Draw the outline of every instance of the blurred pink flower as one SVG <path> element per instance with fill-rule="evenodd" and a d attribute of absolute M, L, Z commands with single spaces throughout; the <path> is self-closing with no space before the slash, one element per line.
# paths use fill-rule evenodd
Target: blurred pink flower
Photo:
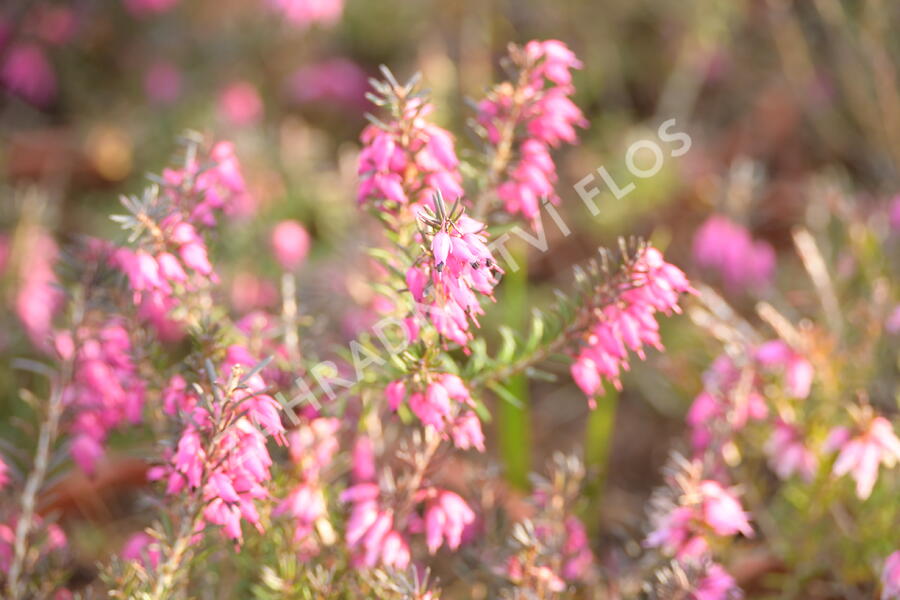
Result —
<path fill-rule="evenodd" d="M 53 317 L 61 306 L 63 299 L 61 290 L 57 286 L 57 279 L 54 269 L 58 256 L 58 245 L 47 232 L 40 228 L 33 228 L 25 233 L 19 266 L 19 286 L 15 299 L 16 312 L 34 346 L 45 351 L 49 351 Z"/>
<path fill-rule="evenodd" d="M 693 244 L 693 253 L 696 264 L 717 272 L 729 290 L 738 292 L 763 287 L 771 282 L 775 269 L 775 252 L 771 245 L 764 241 L 754 241 L 747 229 L 723 216 L 713 214 L 696 232 Z"/>
<path fill-rule="evenodd" d="M 32 43 L 19 43 L 10 47 L 3 52 L 4 61 L 0 69 L 0 82 L 7 90 L 18 95 L 28 102 L 39 107 L 43 107 L 49 104 L 56 96 L 57 88 L 57 79 L 53 68 L 40 46 Z"/>
<path fill-rule="evenodd" d="M 787 479 L 796 474 L 806 481 L 811 482 L 818 464 L 818 459 L 815 453 L 807 448 L 799 431 L 792 425 L 778 418 L 776 422 L 771 436 L 765 446 L 765 450 L 769 458 L 769 464 L 773 471 L 782 479 Z"/>
<path fill-rule="evenodd" d="M 231 303 L 237 313 L 244 314 L 254 310 L 274 307 L 278 302 L 278 289 L 271 281 L 264 279 L 249 271 L 240 271 L 234 275 L 230 288 Z"/>
<path fill-rule="evenodd" d="M 874 416 L 864 425 L 863 429 L 852 432 L 845 427 L 838 427 L 832 430 L 825 443 L 824 450 L 829 451 L 839 450 L 839 454 L 833 468 L 834 475 L 839 477 L 849 473 L 856 482 L 857 497 L 864 500 L 869 497 L 877 480 L 880 465 L 890 468 L 896 465 L 900 458 L 900 441 L 897 437 L 890 421 L 880 416 Z"/>
<path fill-rule="evenodd" d="M 76 32 L 78 25 L 75 13 L 71 7 L 62 5 L 55 5 L 48 3 L 37 4 L 33 13 L 28 16 L 28 29 L 32 30 L 37 37 L 47 44 L 57 46 L 63 45 L 71 41 Z"/>
<path fill-rule="evenodd" d="M 336 103 L 345 109 L 356 109 L 361 113 L 366 104 L 365 95 L 367 88 L 367 75 L 358 65 L 347 59 L 338 57 L 300 67 L 291 76 L 288 83 L 288 92 L 294 101 L 302 104 L 311 103 Z"/>
<path fill-rule="evenodd" d="M 160 563 L 162 556 L 156 540 L 145 532 L 138 532 L 129 537 L 122 549 L 121 556 L 124 560 L 136 561 L 142 564 L 147 568 L 156 569 Z"/>
<path fill-rule="evenodd" d="M 343 0 L 269 0 L 270 5 L 285 16 L 293 25 L 304 28 L 316 24 L 327 26 L 332 26 L 338 22 L 343 12 Z"/>
<path fill-rule="evenodd" d="M 1 456 L 0 458 L 0 492 L 9 482 L 9 477 L 8 468 Z"/>
<path fill-rule="evenodd" d="M 174 103 L 181 95 L 183 83 L 182 72 L 173 64 L 165 61 L 156 61 L 147 70 L 144 77 L 144 90 L 149 100 L 154 104 L 165 105 Z"/>
<path fill-rule="evenodd" d="M 896 600 L 900 599 L 900 551 L 895 551 L 886 558 L 881 577 L 882 588 L 881 600 Z"/>
<path fill-rule="evenodd" d="M 712 563 L 707 566 L 706 574 L 697 582 L 696 587 L 691 597 L 691 600 L 727 600 L 740 598 L 741 594 L 734 579 L 722 566 L 715 563 Z"/>
<path fill-rule="evenodd" d="M 765 368 L 779 368 L 784 370 L 786 391 L 795 398 L 804 399 L 809 395 L 814 376 L 814 370 L 812 364 L 802 355 L 796 352 L 782 340 L 771 340 L 760 345 L 754 352 L 754 357 L 759 365 Z"/>
<path fill-rule="evenodd" d="M 891 201 L 889 209 L 889 223 L 891 228 L 896 232 L 900 232 L 900 195 L 896 195 Z"/>
<path fill-rule="evenodd" d="M 254 124 L 261 118 L 263 110 L 262 100 L 256 88 L 250 83 L 246 81 L 236 81 L 225 87 L 219 94 L 218 104 L 220 114 L 231 124 L 237 126 L 244 126 Z"/>
<path fill-rule="evenodd" d="M 285 271 L 295 271 L 304 261 L 309 251 L 310 245 L 310 237 L 306 230 L 299 222 L 292 220 L 284 220 L 277 224 L 271 235 L 271 245 L 276 259 Z"/>

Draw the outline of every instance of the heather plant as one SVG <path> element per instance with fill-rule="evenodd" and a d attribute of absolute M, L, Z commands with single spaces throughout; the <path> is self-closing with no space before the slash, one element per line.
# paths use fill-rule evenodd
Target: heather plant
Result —
<path fill-rule="evenodd" d="M 474 102 L 469 139 L 436 124 L 435 106 L 419 75 L 402 84 L 387 67 L 368 95 L 374 111 L 359 138 L 356 197 L 370 247 L 350 265 L 367 288 L 364 325 L 347 344 L 323 328 L 301 299 L 316 239 L 296 220 L 280 220 L 257 259 L 279 270 L 268 284 L 279 302 L 247 309 L 226 292 L 228 223 L 253 220 L 259 207 L 233 144 L 187 133 L 175 160 L 137 195 L 122 197 L 116 237 L 78 240 L 61 252 L 41 226 L 23 220 L 3 262 L 19 327 L 37 357 L 17 361 L 33 434 L 27 452 L 4 451 L 0 465 L 0 567 L 8 598 L 403 598 L 738 598 L 745 592 L 796 597 L 899 597 L 897 482 L 897 270 L 898 230 L 884 226 L 885 215 L 854 212 L 840 200 L 823 206 L 816 222 L 794 229 L 795 269 L 809 277 L 777 291 L 775 251 L 729 218 L 713 215 L 699 230 L 693 247 L 698 262 L 724 284 L 722 292 L 692 280 L 663 254 L 666 247 L 623 231 L 618 244 L 576 268 L 565 290 L 535 308 L 524 326 L 505 288 L 521 283 L 526 253 L 509 241 L 544 239 L 551 222 L 566 234 L 560 206 L 574 195 L 560 192 L 554 153 L 589 124 L 575 103 L 572 72 L 584 65 L 563 42 L 552 40 L 510 46 L 503 65 L 507 77 Z M 511 465 L 489 457 L 497 407 L 527 405 L 520 378 L 578 387 L 591 409 L 610 416 L 629 372 L 665 353 L 665 322 L 686 311 L 711 358 L 696 382 L 683 440 L 676 443 L 641 523 L 600 542 L 595 516 L 604 500 L 602 466 L 559 452 L 518 492 Z M 100 477 L 113 440 L 140 453 L 148 482 L 143 521 L 86 585 L 70 567 L 66 535 L 40 500 L 71 464 L 88 478 Z M 323 3 L 319 12 L 302 12 L 291 1 L 271 3 L 298 27 L 335 19 L 342 3 Z M 750 552 L 761 557 L 754 576 L 740 560 Z M 138 13 L 159 9 L 151 1 L 128 3 Z M 247 106 L 232 107 L 235 118 L 253 120 Z M 610 435 L 593 440 L 607 456 Z M 750 316 L 730 306 L 750 301 Z"/>

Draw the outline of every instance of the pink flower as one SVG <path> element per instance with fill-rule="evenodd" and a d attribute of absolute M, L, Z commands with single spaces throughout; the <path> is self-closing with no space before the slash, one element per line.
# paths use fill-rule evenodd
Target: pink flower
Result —
<path fill-rule="evenodd" d="M 877 480 L 880 465 L 891 469 L 900 459 L 900 441 L 895 434 L 890 421 L 879 415 L 865 419 L 862 428 L 853 434 L 845 428 L 837 428 L 832 431 L 825 445 L 826 450 L 841 450 L 833 468 L 834 475 L 838 477 L 850 473 L 856 482 L 856 492 L 858 497 L 863 500 L 869 497 Z"/>
<path fill-rule="evenodd" d="M 57 334 L 56 345 L 61 355 L 70 357 L 75 350 L 72 381 L 63 391 L 63 399 L 73 416 L 70 428 L 74 437 L 70 450 L 73 458 L 82 470 L 90 475 L 96 463 L 104 453 L 103 445 L 110 431 L 126 424 L 135 424 L 141 421 L 145 390 L 145 386 L 133 361 L 130 336 L 120 319 L 112 318 L 99 328 L 85 327 L 76 332 L 77 343 L 66 333 Z"/>
<path fill-rule="evenodd" d="M 516 87 L 506 84 L 496 86 L 478 106 L 478 121 L 485 129 L 488 143 L 494 146 L 501 144 L 501 131 L 523 129 L 528 134 L 513 139 L 516 158 L 507 166 L 505 177 L 496 188 L 497 197 L 503 201 L 505 210 L 512 214 L 520 213 L 536 226 L 541 203 L 544 198 L 555 204 L 560 200 L 554 189 L 557 178 L 556 168 L 548 148 L 578 141 L 574 127 L 586 127 L 587 123 L 580 110 L 569 98 L 573 91 L 570 70 L 582 66 L 574 54 L 563 43 L 555 40 L 529 42 L 521 52 L 514 52 L 511 57 L 516 66 L 525 74 L 523 86 Z"/>
<path fill-rule="evenodd" d="M 806 447 L 799 431 L 793 426 L 778 418 L 775 424 L 772 434 L 764 449 L 769 457 L 769 464 L 773 471 L 782 479 L 787 479 L 796 473 L 809 483 L 811 481 L 818 465 L 818 460 L 815 454 Z"/>
<path fill-rule="evenodd" d="M 650 516 L 654 527 L 645 540 L 645 546 L 659 547 L 680 560 L 700 556 L 707 552 L 711 535 L 730 536 L 741 534 L 749 537 L 754 534 L 748 518 L 733 490 L 728 489 L 715 480 L 703 478 L 703 465 L 699 460 L 687 461 L 678 457 L 677 471 L 668 468 L 667 485 L 656 492 L 650 502 L 654 509 Z"/>
<path fill-rule="evenodd" d="M 0 456 L 0 492 L 9 482 L 9 470 L 4 460 Z"/>
<path fill-rule="evenodd" d="M 3 58 L 5 59 L 0 67 L 0 82 L 6 89 L 22 98 L 26 101 L 39 107 L 43 107 L 49 104 L 57 94 L 57 82 L 54 70 L 40 46 L 32 43 L 18 43 L 4 50 Z"/>
<path fill-rule="evenodd" d="M 727 600 L 742 597 L 734 579 L 722 566 L 715 563 L 712 563 L 707 566 L 705 575 L 697 582 L 696 587 L 691 597 L 692 600 Z"/>
<path fill-rule="evenodd" d="M 895 232 L 900 232 L 900 195 L 896 195 L 891 201 L 889 209 L 889 216 L 888 218 L 891 229 Z"/>
<path fill-rule="evenodd" d="M 126 542 L 121 552 L 121 557 L 125 560 L 137 561 L 149 568 L 155 569 L 159 566 L 162 556 L 155 539 L 143 532 L 139 532 L 132 535 Z"/>
<path fill-rule="evenodd" d="M 306 28 L 314 24 L 319 24 L 323 26 L 334 26 L 339 20 L 343 11 L 343 0 L 269 0 L 269 4 L 276 10 L 280 12 L 294 25 L 302 28 Z"/>
<path fill-rule="evenodd" d="M 895 600 L 900 599 L 900 551 L 896 551 L 887 557 L 881 576 L 882 590 L 881 600 Z"/>
<path fill-rule="evenodd" d="M 365 93 L 368 86 L 366 73 L 354 62 L 343 58 L 331 58 L 318 63 L 302 66 L 292 75 L 288 83 L 289 93 L 294 101 L 302 104 L 315 103 L 332 106 L 336 103 L 340 109 L 351 109 L 361 113 L 365 103 Z"/>
<path fill-rule="evenodd" d="M 433 196 L 439 192 L 451 202 L 463 197 L 459 167 L 452 136 L 445 130 L 427 122 L 426 117 L 434 108 L 429 104 L 411 100 L 403 118 L 385 123 L 386 129 L 373 124 L 366 127 L 360 136 L 364 146 L 360 154 L 358 172 L 360 179 L 357 197 L 359 204 L 373 204 L 384 210 L 396 212 L 408 206 L 419 207 L 433 207 Z"/>
<path fill-rule="evenodd" d="M 665 262 L 658 250 L 649 246 L 635 262 L 629 281 L 623 284 L 617 292 L 618 297 L 605 306 L 593 312 L 594 321 L 582 335 L 584 343 L 570 369 L 573 378 L 588 398 L 591 408 L 595 406 L 595 396 L 602 392 L 602 380 L 610 381 L 618 390 L 621 386 L 620 372 L 629 368 L 628 350 L 635 352 L 642 360 L 645 356 L 644 346 L 649 345 L 662 350 L 658 324 L 655 317 L 657 312 L 668 314 L 681 311 L 678 305 L 680 293 L 694 293 L 685 276 L 677 267 Z"/>
<path fill-rule="evenodd" d="M 34 347 L 49 352 L 53 318 L 62 305 L 62 293 L 57 286 L 57 279 L 54 268 L 58 255 L 58 247 L 52 237 L 45 231 L 39 228 L 28 230 L 24 238 L 19 266 L 19 285 L 15 298 L 15 306 L 16 314 L 24 327 Z"/>
<path fill-rule="evenodd" d="M 469 332 L 470 320 L 477 325 L 477 316 L 484 313 L 477 293 L 493 299 L 493 288 L 498 282 L 495 273 L 499 271 L 489 250 L 483 224 L 463 214 L 453 222 L 443 222 L 430 243 L 431 253 L 421 257 L 406 273 L 407 286 L 416 304 L 415 311 L 420 321 L 430 322 L 445 339 L 465 346 L 473 335 Z M 438 223 L 423 213 L 420 217 L 432 224 Z"/>
<path fill-rule="evenodd" d="M 431 490 L 426 493 L 430 496 L 425 509 L 425 522 L 426 544 L 430 554 L 434 554 L 441 545 L 446 544 L 450 550 L 456 550 L 461 542 L 464 529 L 475 521 L 475 514 L 461 497 L 454 493 L 444 490 Z"/>
<path fill-rule="evenodd" d="M 753 536 L 753 531 L 748 521 L 747 514 L 743 510 L 740 503 L 734 495 L 723 487 L 717 482 L 709 480 L 701 482 L 699 490 L 703 497 L 702 506 L 704 522 L 710 526 L 717 535 L 728 536 L 740 533 L 746 536 Z"/>
<path fill-rule="evenodd" d="M 794 397 L 800 399 L 806 398 L 809 394 L 814 376 L 814 370 L 811 363 L 800 354 L 794 351 L 782 340 L 773 340 L 763 344 L 757 348 L 754 355 L 757 362 L 764 368 L 780 368 L 784 370 L 786 387 L 789 394 Z"/>
<path fill-rule="evenodd" d="M 577 517 L 570 516 L 565 519 L 565 540 L 562 550 L 565 559 L 562 570 L 562 576 L 569 581 L 576 581 L 585 577 L 594 559 L 589 543 L 586 530 L 583 524 Z"/>
<path fill-rule="evenodd" d="M 173 103 L 181 96 L 183 84 L 182 72 L 173 64 L 163 61 L 155 61 L 147 70 L 144 77 L 144 91 L 151 102 L 158 105 L 168 105 Z"/>
<path fill-rule="evenodd" d="M 220 114 L 231 124 L 237 126 L 251 125 L 259 120 L 263 111 L 263 103 L 256 88 L 250 83 L 246 81 L 237 81 L 230 84 L 219 93 L 218 105 Z"/>
<path fill-rule="evenodd" d="M 748 230 L 723 216 L 713 215 L 696 231 L 693 246 L 694 259 L 699 266 L 716 271 L 731 291 L 742 291 L 764 287 L 771 282 L 775 268 L 775 252 L 771 245 L 764 241 L 753 241 Z"/>
<path fill-rule="evenodd" d="M 303 263 L 309 251 L 310 243 L 309 235 L 300 223 L 290 220 L 280 222 L 274 229 L 271 236 L 271 244 L 276 258 L 283 269 L 287 271 L 294 271 Z"/>
<path fill-rule="evenodd" d="M 476 448 L 480 453 L 485 451 L 485 440 L 480 421 L 477 415 L 472 411 L 467 411 L 455 420 L 450 431 L 453 442 L 456 447 L 462 449 Z"/>

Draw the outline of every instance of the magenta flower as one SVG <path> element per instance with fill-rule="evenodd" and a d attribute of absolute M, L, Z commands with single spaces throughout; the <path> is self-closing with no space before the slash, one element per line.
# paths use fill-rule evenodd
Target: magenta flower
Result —
<path fill-rule="evenodd" d="M 881 600 L 895 600 L 900 599 L 900 551 L 895 551 L 886 558 L 881 577 L 882 589 Z"/>
<path fill-rule="evenodd" d="M 514 142 L 513 159 L 509 163 L 496 189 L 497 197 L 503 202 L 505 210 L 512 214 L 520 213 L 535 224 L 543 198 L 555 204 L 560 200 L 554 189 L 557 178 L 556 168 L 548 150 L 564 142 L 571 144 L 577 142 L 575 127 L 587 127 L 582 111 L 568 98 L 573 92 L 570 70 L 582 66 L 575 56 L 561 41 L 530 41 L 522 50 L 512 53 L 513 60 L 521 71 L 520 80 L 513 86 L 506 83 L 495 87 L 487 97 L 479 103 L 477 119 L 485 129 L 488 143 L 499 150 L 502 144 Z"/>
<path fill-rule="evenodd" d="M 695 558 L 707 553 L 709 540 L 713 535 L 727 537 L 742 534 L 749 537 L 754 533 L 748 519 L 748 515 L 743 509 L 734 491 L 725 487 L 715 480 L 703 478 L 703 466 L 699 460 L 687 461 L 678 457 L 677 471 L 672 471 L 667 477 L 668 486 L 657 491 L 652 500 L 654 508 L 651 517 L 653 528 L 644 542 L 647 547 L 658 547 L 679 559 Z"/>
<path fill-rule="evenodd" d="M 427 122 L 426 118 L 433 108 L 430 104 L 423 104 L 419 101 L 411 101 L 403 118 L 386 124 L 387 130 L 372 124 L 363 130 L 361 137 L 364 146 L 360 154 L 358 171 L 360 178 L 357 198 L 360 204 L 370 203 L 388 211 L 395 211 L 408 206 L 416 207 L 424 206 L 433 208 L 433 195 L 438 192 L 453 202 L 463 196 L 459 163 L 454 147 L 453 137 L 445 130 Z"/>
<path fill-rule="evenodd" d="M 484 436 L 477 416 L 471 409 L 475 404 L 465 383 L 455 374 L 431 374 L 427 383 L 422 383 L 414 379 L 409 386 L 402 380 L 391 382 L 385 390 L 388 405 L 393 411 L 406 400 L 410 409 L 424 425 L 430 427 L 444 435 L 451 437 L 455 445 L 462 449 L 474 448 L 484 452 Z"/>
<path fill-rule="evenodd" d="M 72 380 L 63 393 L 63 400 L 73 413 L 70 429 L 73 436 L 70 452 L 74 460 L 83 471 L 89 474 L 93 472 L 97 462 L 105 453 L 103 446 L 110 431 L 125 424 L 135 424 L 141 421 L 146 387 L 133 361 L 130 336 L 122 320 L 113 318 L 98 328 L 84 327 L 77 332 L 74 341 L 67 331 L 57 334 L 56 346 L 61 357 L 74 361 Z"/>
<path fill-rule="evenodd" d="M 771 282 L 775 268 L 775 252 L 771 245 L 764 241 L 754 241 L 748 230 L 723 216 L 713 215 L 696 231 L 693 246 L 694 261 L 702 267 L 715 271 L 722 279 L 728 288 L 733 291 L 742 291 L 764 287 Z"/>
<path fill-rule="evenodd" d="M 900 459 L 900 441 L 894 432 L 892 424 L 885 417 L 871 415 L 869 411 L 864 409 L 855 414 L 860 424 L 855 431 L 842 427 L 837 427 L 831 431 L 824 445 L 825 451 L 839 451 L 838 457 L 834 464 L 833 474 L 839 477 L 849 473 L 856 482 L 856 492 L 858 497 L 863 500 L 869 497 L 877 480 L 880 465 L 891 469 Z"/>
<path fill-rule="evenodd" d="M 683 273 L 675 266 L 665 262 L 660 252 L 650 246 L 635 262 L 630 281 L 623 285 L 614 301 L 592 313 L 595 320 L 584 333 L 582 346 L 570 370 L 572 377 L 587 397 L 592 408 L 596 406 L 594 397 L 602 391 L 602 381 L 610 381 L 617 389 L 621 389 L 620 372 L 629 368 L 629 350 L 635 352 L 642 360 L 645 356 L 644 346 L 649 345 L 662 350 L 656 313 L 670 314 L 681 310 L 678 304 L 680 294 L 694 292 Z"/>
<path fill-rule="evenodd" d="M 493 299 L 493 288 L 498 283 L 495 273 L 499 270 L 488 247 L 484 225 L 464 215 L 452 220 L 448 220 L 440 225 L 430 244 L 431 252 L 419 258 L 415 264 L 407 270 L 406 279 L 408 288 L 416 304 L 415 311 L 419 321 L 426 323 L 430 322 L 441 335 L 448 340 L 466 346 L 472 335 L 469 329 L 471 320 L 477 326 L 477 316 L 484 313 L 477 293 Z M 425 216 L 420 217 L 430 224 L 438 223 Z"/>
<path fill-rule="evenodd" d="M 465 528 L 475 522 L 475 515 L 466 502 L 458 495 L 452 492 L 432 488 L 421 492 L 420 497 L 425 500 L 425 514 L 424 525 L 426 537 L 426 544 L 430 554 L 434 554 L 442 544 L 446 544 L 449 549 L 456 550 L 460 545 Z"/>
<path fill-rule="evenodd" d="M 577 517 L 568 516 L 565 521 L 565 541 L 562 548 L 564 559 L 562 574 L 563 578 L 569 581 L 583 580 L 594 560 L 586 530 L 582 522 Z"/>
<path fill-rule="evenodd" d="M 9 475 L 9 471 L 8 467 L 1 456 L 0 458 L 0 491 L 2 491 L 4 487 L 6 487 L 10 480 Z"/>
<path fill-rule="evenodd" d="M 57 94 L 57 81 L 55 73 L 43 50 L 37 44 L 29 43 L 20 43 L 4 49 L 3 56 L 4 60 L 0 68 L 0 82 L 6 89 L 32 104 L 39 107 L 43 107 L 49 104 Z"/>

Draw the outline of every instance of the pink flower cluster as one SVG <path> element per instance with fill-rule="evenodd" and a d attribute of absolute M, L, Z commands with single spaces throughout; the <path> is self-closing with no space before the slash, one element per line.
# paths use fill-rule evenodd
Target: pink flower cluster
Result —
<path fill-rule="evenodd" d="M 104 444 L 109 432 L 113 429 L 127 423 L 135 424 L 141 421 L 145 395 L 145 386 L 134 363 L 130 337 L 123 321 L 113 318 L 98 327 L 84 327 L 75 333 L 75 340 L 69 332 L 58 333 L 55 340 L 56 348 L 62 359 L 73 361 L 72 381 L 63 391 L 63 402 L 74 415 L 70 429 L 73 435 L 70 451 L 74 460 L 85 473 L 93 473 L 97 462 L 104 454 Z"/>
<path fill-rule="evenodd" d="M 360 204 L 369 203 L 392 210 L 410 205 L 433 207 L 433 195 L 439 191 L 445 198 L 455 201 L 463 196 L 459 163 L 454 147 L 454 141 L 451 133 L 425 120 L 434 107 L 412 100 L 403 119 L 390 123 L 387 130 L 372 123 L 364 129 L 361 135 L 363 148 L 360 154 L 358 172 L 360 179 L 357 197 Z"/>
<path fill-rule="evenodd" d="M 705 567 L 705 572 L 696 584 L 695 588 L 690 596 L 690 600 L 728 600 L 741 598 L 743 596 L 734 579 L 722 566 L 716 563 L 709 562 Z"/>
<path fill-rule="evenodd" d="M 265 483 L 271 479 L 270 469 L 272 462 L 266 444 L 268 435 L 285 444 L 284 429 L 280 419 L 278 402 L 266 393 L 267 385 L 258 373 L 250 377 L 243 377 L 241 383 L 230 390 L 221 382 L 223 401 L 201 402 L 180 375 L 173 377 L 164 393 L 164 410 L 171 415 L 180 414 L 185 425 L 176 448 L 167 465 L 153 468 L 149 474 L 151 480 L 167 479 L 167 494 L 174 495 L 186 491 L 198 495 L 203 504 L 202 516 L 196 525 L 198 533 L 208 524 L 221 526 L 224 535 L 238 544 L 242 542 L 241 520 L 246 521 L 262 532 L 262 526 L 255 502 L 270 497 Z M 238 346 L 231 346 L 223 366 L 229 371 L 243 372 L 251 368 L 255 362 L 246 350 Z"/>
<path fill-rule="evenodd" d="M 765 447 L 765 451 L 769 458 L 769 465 L 778 477 L 785 480 L 796 474 L 806 481 L 811 483 L 818 465 L 818 459 L 817 454 L 807 447 L 804 437 L 797 427 L 780 418 L 776 420 L 772 434 Z"/>
<path fill-rule="evenodd" d="M 687 422 L 692 431 L 692 441 L 695 451 L 702 452 L 714 444 L 719 447 L 730 439 L 734 433 L 744 428 L 750 420 L 762 420 L 768 418 L 769 410 L 762 392 L 765 374 L 781 375 L 784 390 L 789 397 L 802 400 L 809 395 L 814 376 L 812 364 L 802 355 L 780 340 L 771 340 L 749 351 L 750 358 L 746 364 L 740 365 L 727 355 L 719 356 L 704 375 L 704 389 L 695 399 L 687 416 Z M 796 472 L 807 478 L 816 464 L 815 458 L 804 446 L 797 430 L 785 422 L 780 422 L 770 443 L 771 459 L 774 470 L 782 477 Z"/>
<path fill-rule="evenodd" d="M 582 67 L 581 63 L 563 42 L 554 40 L 529 42 L 520 53 L 513 54 L 523 75 L 515 87 L 508 84 L 496 86 L 485 100 L 479 103 L 477 120 L 486 129 L 488 142 L 500 150 L 502 145 L 511 141 L 503 138 L 513 135 L 515 158 L 507 168 L 507 178 L 499 183 L 495 191 L 510 214 L 521 213 L 527 219 L 534 221 L 540 210 L 541 200 L 545 198 L 558 204 L 559 198 L 554 189 L 557 178 L 556 167 L 549 153 L 551 147 L 557 147 L 563 142 L 571 144 L 577 141 L 575 127 L 586 127 L 587 123 L 581 111 L 569 98 L 574 91 L 570 69 Z"/>
<path fill-rule="evenodd" d="M 465 347 L 472 336 L 468 326 L 470 318 L 477 325 L 477 316 L 484 313 L 476 292 L 493 299 L 493 289 L 498 281 L 494 274 L 498 270 L 487 244 L 486 229 L 483 224 L 465 215 L 461 215 L 458 219 L 445 221 L 434 235 L 430 245 L 431 252 L 418 260 L 406 273 L 407 286 L 416 304 L 416 313 L 419 320 L 432 323 L 438 333 L 449 340 Z"/>
<path fill-rule="evenodd" d="M 564 579 L 568 581 L 576 581 L 585 577 L 594 560 L 593 553 L 590 548 L 590 544 L 584 524 L 576 516 L 567 516 L 564 526 L 565 532 L 565 539 L 562 549 L 564 560 L 561 573 Z"/>
<path fill-rule="evenodd" d="M 700 266 L 715 271 L 730 290 L 735 291 L 758 289 L 770 283 L 774 274 L 776 263 L 775 251 L 769 243 L 761 240 L 754 241 L 746 228 L 723 216 L 713 215 L 707 219 L 696 232 L 693 243 L 694 260 Z"/>
<path fill-rule="evenodd" d="M 210 227 L 216 225 L 216 213 L 220 211 L 232 217 L 244 217 L 254 213 L 256 206 L 256 201 L 248 191 L 234 147 L 231 142 L 222 141 L 215 144 L 201 163 L 196 159 L 183 168 L 176 169 L 171 168 L 163 170 L 162 177 L 172 202 L 186 213 L 186 220 L 191 223 L 195 223 Z"/>
<path fill-rule="evenodd" d="M 678 303 L 681 294 L 694 292 L 683 272 L 665 261 L 661 253 L 653 247 L 648 247 L 634 262 L 631 269 L 630 280 L 617 291 L 617 297 L 607 305 L 595 310 L 592 316 L 594 320 L 585 333 L 583 339 L 584 343 L 570 369 L 574 380 L 588 398 L 592 408 L 596 406 L 595 396 L 602 393 L 603 381 L 610 381 L 617 389 L 621 389 L 620 372 L 629 369 L 629 350 L 634 352 L 643 360 L 645 356 L 644 346 L 648 345 L 662 350 L 656 314 L 660 312 L 667 314 L 681 312 Z"/>
<path fill-rule="evenodd" d="M 457 447 L 463 449 L 475 448 L 481 452 L 485 450 L 484 437 L 478 417 L 472 409 L 475 404 L 464 382 L 456 375 L 444 373 L 433 375 L 428 383 L 408 393 L 406 380 L 396 380 L 388 385 L 385 392 L 390 409 L 395 411 L 404 401 L 425 426 L 429 426 L 446 435 L 448 433 Z"/>
<path fill-rule="evenodd" d="M 161 338 L 165 340 L 180 337 L 181 327 L 171 319 L 170 312 L 178 303 L 177 298 L 184 291 L 191 291 L 205 287 L 218 280 L 209 259 L 205 242 L 193 225 L 185 221 L 179 213 L 174 213 L 159 223 L 158 236 L 150 251 L 141 248 L 136 251 L 126 247 L 116 249 L 111 258 L 112 264 L 121 269 L 127 276 L 135 303 L 139 308 L 139 314 L 155 326 Z"/>
<path fill-rule="evenodd" d="M 307 557 L 317 554 L 318 548 L 312 536 L 317 522 L 328 517 L 321 472 L 330 465 L 335 454 L 340 447 L 336 436 L 340 428 L 340 420 L 333 418 L 315 418 L 288 433 L 288 443 L 291 457 L 298 470 L 300 481 L 280 504 L 272 511 L 274 516 L 286 514 L 295 519 L 294 542 L 302 556 Z"/>
<path fill-rule="evenodd" d="M 742 534 L 749 537 L 754 534 L 747 515 L 733 491 L 724 487 L 717 481 L 707 479 L 690 482 L 690 489 L 684 489 L 677 502 L 668 509 L 654 515 L 654 529 L 648 536 L 645 543 L 648 547 L 658 547 L 679 559 L 700 557 L 709 551 L 708 539 L 710 535 L 727 536 Z"/>
<path fill-rule="evenodd" d="M 375 480 L 375 466 L 371 445 L 365 437 L 355 448 L 353 470 L 355 483 L 341 493 L 340 500 L 352 504 L 345 535 L 347 544 L 355 553 L 354 559 L 358 564 L 370 567 L 380 565 L 406 568 L 411 560 L 409 544 L 403 532 L 425 534 L 425 542 L 430 554 L 434 554 L 443 545 L 455 551 L 463 541 L 468 528 L 475 523 L 475 514 L 464 500 L 456 493 L 433 487 L 425 487 L 417 490 L 412 494 L 411 503 L 422 511 L 415 510 L 402 519 L 403 513 L 383 506 L 388 502 Z"/>
<path fill-rule="evenodd" d="M 839 477 L 849 473 L 856 482 L 856 492 L 858 497 L 864 500 L 870 496 L 878 477 L 879 467 L 892 468 L 900 461 L 900 442 L 890 421 L 883 417 L 873 415 L 870 410 L 862 410 L 854 415 L 858 421 L 858 425 L 854 430 L 841 426 L 833 429 L 825 443 L 825 451 L 840 451 L 833 467 L 833 474 Z"/>
<path fill-rule="evenodd" d="M 40 532 L 37 534 L 31 533 L 37 541 L 33 542 L 32 548 L 38 548 L 42 558 L 48 554 L 67 548 L 68 540 L 63 530 L 56 523 L 45 523 L 39 515 L 33 515 L 32 520 L 32 532 Z M 18 517 L 14 517 L 6 523 L 0 523 L 0 573 L 8 573 L 13 559 L 15 539 L 15 532 L 18 521 Z"/>

